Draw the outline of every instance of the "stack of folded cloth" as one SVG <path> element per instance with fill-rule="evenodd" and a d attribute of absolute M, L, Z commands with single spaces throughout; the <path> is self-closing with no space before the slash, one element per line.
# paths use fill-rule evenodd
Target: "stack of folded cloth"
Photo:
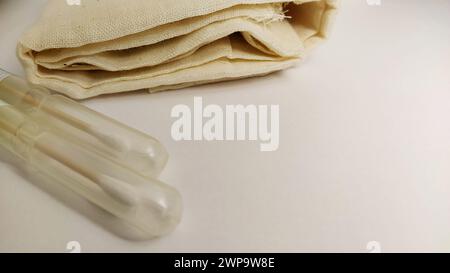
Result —
<path fill-rule="evenodd" d="M 18 55 L 24 66 L 28 78 L 32 83 L 40 85 L 77 99 L 83 99 L 99 95 L 144 89 L 155 92 L 220 81 L 263 75 L 292 66 L 320 41 L 326 38 L 332 16 L 335 12 L 337 0 L 299 0 L 295 1 L 281 0 L 81 0 L 77 1 L 50 0 L 38 22 L 22 36 L 18 46 Z"/>

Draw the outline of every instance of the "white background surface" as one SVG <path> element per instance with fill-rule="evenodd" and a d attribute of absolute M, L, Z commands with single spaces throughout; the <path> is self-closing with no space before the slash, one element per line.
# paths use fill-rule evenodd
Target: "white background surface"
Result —
<path fill-rule="evenodd" d="M 68 241 L 80 241 L 83 251 L 155 252 L 168 251 L 345 251 L 365 252 L 368 241 L 379 241 L 383 251 L 450 251 L 450 0 L 383 0 L 380 7 L 368 6 L 365 0 L 343 0 L 332 38 L 296 68 L 263 78 L 211 85 L 152 95 L 140 93 L 103 97 L 83 102 L 88 106 L 154 136 L 162 141 L 172 157 L 161 179 L 179 189 L 184 198 L 185 210 L 183 221 L 175 232 L 169 236 L 148 242 L 131 242 L 119 238 L 76 210 L 58 200 L 32 183 L 13 167 L 14 162 L 4 151 L 0 151 L 0 251 L 43 251 L 64 252 Z M 194 96 L 202 95 L 205 104 L 280 104 L 280 148 L 277 152 L 261 153 L 257 142 L 174 142 L 170 135 L 172 106 L 180 103 L 192 105 Z M 22 32 L 37 18 L 45 0 L 0 0 L 0 66 L 15 73 L 23 74 L 15 55 L 15 45 Z"/>

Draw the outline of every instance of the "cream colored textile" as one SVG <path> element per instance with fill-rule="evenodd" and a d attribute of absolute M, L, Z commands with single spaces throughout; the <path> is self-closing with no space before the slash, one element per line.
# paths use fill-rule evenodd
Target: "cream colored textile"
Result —
<path fill-rule="evenodd" d="M 74 98 L 81 99 L 105 94 L 144 89 L 154 92 L 185 87 L 198 84 L 262 75 L 290 67 L 328 34 L 330 20 L 335 13 L 337 0 L 302 0 L 298 1 L 278 0 L 80 0 L 80 5 L 68 5 L 76 1 L 50 0 L 40 19 L 21 39 L 18 46 L 18 55 L 24 66 L 29 80 Z"/>

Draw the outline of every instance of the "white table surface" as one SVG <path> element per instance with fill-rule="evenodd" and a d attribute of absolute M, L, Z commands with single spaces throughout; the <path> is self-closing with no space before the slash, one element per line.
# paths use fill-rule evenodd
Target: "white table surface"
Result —
<path fill-rule="evenodd" d="M 0 150 L 0 251 L 40 251 L 65 252 L 67 241 L 79 241 L 84 252 L 239 251 L 347 251 L 366 252 L 367 242 L 378 241 L 384 251 L 450 251 L 450 0 L 381 0 L 381 6 L 369 6 L 365 0 L 344 0 L 332 38 L 296 68 L 266 77 L 191 88 L 179 91 L 150 95 L 141 93 L 96 98 L 82 103 L 88 106 L 158 138 L 168 148 L 171 158 L 161 179 L 177 188 L 183 195 L 185 208 L 184 217 L 177 230 L 169 236 L 148 242 L 132 242 L 119 238 L 82 213 L 31 182 L 14 165 L 14 161 L 4 150 Z M 193 105 L 193 96 L 203 96 L 204 104 L 280 104 L 280 150 L 270 153 L 261 153 L 257 142 L 174 142 L 169 131 L 174 120 L 169 116 L 173 106 L 179 103 Z M 24 74 L 15 55 L 15 46 L 20 35 L 38 16 L 45 0 L 0 0 L 0 66 L 15 73 Z"/>

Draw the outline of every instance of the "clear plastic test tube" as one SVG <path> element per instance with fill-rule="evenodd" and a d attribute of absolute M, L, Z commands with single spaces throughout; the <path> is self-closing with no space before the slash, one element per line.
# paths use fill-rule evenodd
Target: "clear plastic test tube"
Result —
<path fill-rule="evenodd" d="M 107 211 L 119 219 L 138 235 L 138 239 L 148 239 L 167 234 L 175 228 L 181 219 L 182 211 L 181 197 L 175 189 L 157 180 L 157 176 L 167 162 L 167 154 L 163 146 L 155 139 L 119 123 L 64 97 L 50 94 L 47 90 L 36 87 L 31 87 L 19 78 L 0 70 L 0 144 L 21 158 L 32 167 L 52 180 L 64 185 L 79 195 Z M 129 233 L 123 235 L 129 238 Z"/>
<path fill-rule="evenodd" d="M 12 106 L 0 101 L 0 143 L 6 148 L 23 159 L 35 169 L 41 173 L 59 182 L 85 198 L 109 212 L 137 231 L 143 239 L 149 239 L 166 234 L 173 230 L 180 221 L 182 210 L 181 198 L 176 190 L 158 180 L 143 176 L 128 168 L 80 145 L 73 143 L 62 135 L 43 130 L 38 124 Z"/>
<path fill-rule="evenodd" d="M 0 99 L 13 106 L 30 116 L 47 129 L 63 134 L 72 141 L 108 156 L 112 159 L 125 164 L 142 174 L 151 177 L 157 177 L 165 166 L 168 159 L 168 155 L 164 147 L 155 139 L 151 137 L 90 109 L 66 97 L 59 95 L 53 95 L 46 89 L 28 84 L 23 80 L 0 69 L 0 75 L 4 75 L 0 83 Z"/>

